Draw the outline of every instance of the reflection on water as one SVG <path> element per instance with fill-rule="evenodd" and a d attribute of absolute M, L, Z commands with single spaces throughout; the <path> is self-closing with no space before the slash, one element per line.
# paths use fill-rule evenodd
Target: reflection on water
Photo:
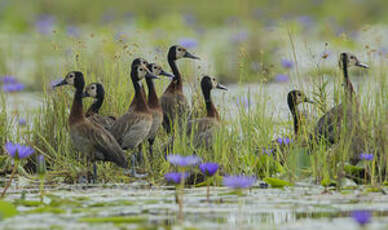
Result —
<path fill-rule="evenodd" d="M 226 188 L 212 188 L 211 202 L 207 204 L 205 188 L 186 189 L 184 200 L 184 226 L 200 229 L 257 229 L 258 225 L 262 229 L 290 229 L 314 229 L 320 225 L 319 229 L 357 229 L 357 226 L 350 217 L 352 210 L 366 209 L 372 211 L 373 215 L 372 224 L 366 229 L 385 229 L 388 225 L 388 197 L 380 193 L 370 193 L 359 196 L 361 190 L 356 190 L 346 195 L 335 192 L 322 194 L 323 188 L 316 186 L 288 188 L 283 190 L 277 189 L 261 189 L 255 188 L 245 192 L 244 196 L 231 195 Z M 48 211 L 38 213 L 32 212 L 37 208 L 19 204 L 20 215 L 0 222 L 0 229 L 39 228 L 46 228 L 55 226 L 60 229 L 120 229 L 124 226 L 133 226 L 130 228 L 165 226 L 177 225 L 177 206 L 175 202 L 175 191 L 164 187 L 142 188 L 138 186 L 126 185 L 100 185 L 85 189 L 79 186 L 71 186 L 66 185 L 57 190 L 54 186 L 44 202 L 48 205 L 64 211 L 55 213 Z M 82 222 L 81 218 L 88 217 L 135 217 L 140 218 L 136 223 L 128 222 L 119 224 L 111 223 L 95 224 Z M 20 191 L 26 190 L 26 200 L 38 200 L 37 187 L 19 187 L 18 191 L 13 188 L 12 192 L 17 192 L 10 195 L 8 200 L 18 200 L 21 196 Z"/>

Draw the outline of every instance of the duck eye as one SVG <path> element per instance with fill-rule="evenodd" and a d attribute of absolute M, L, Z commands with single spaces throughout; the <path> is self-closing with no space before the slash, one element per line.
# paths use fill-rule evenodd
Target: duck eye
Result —
<path fill-rule="evenodd" d="M 139 71 L 143 71 L 143 68 L 140 68 Z"/>
<path fill-rule="evenodd" d="M 183 50 L 180 48 L 178 48 L 179 53 L 181 51 Z"/>
<path fill-rule="evenodd" d="M 351 56 L 350 59 L 354 59 L 354 56 Z"/>
<path fill-rule="evenodd" d="M 155 67 L 154 65 L 153 69 L 157 69 L 156 65 Z"/>
<path fill-rule="evenodd" d="M 94 86 L 90 88 L 93 90 L 96 88 Z"/>

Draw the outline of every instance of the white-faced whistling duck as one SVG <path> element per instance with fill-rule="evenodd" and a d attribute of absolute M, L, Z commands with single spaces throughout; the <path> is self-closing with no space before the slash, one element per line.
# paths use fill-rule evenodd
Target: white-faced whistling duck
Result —
<path fill-rule="evenodd" d="M 182 77 L 180 73 L 176 64 L 176 60 L 183 58 L 200 59 L 190 53 L 184 48 L 178 45 L 173 45 L 175 46 L 170 47 L 168 54 L 168 62 L 170 66 L 173 73 L 174 77 L 163 94 L 161 98 L 161 104 L 163 111 L 164 116 L 163 125 L 164 129 L 169 133 L 173 130 L 170 129 L 173 128 L 175 120 L 179 121 L 178 122 L 178 127 L 182 127 L 182 123 L 186 118 L 189 112 L 190 108 L 186 98 L 183 93 L 183 86 Z"/>
<path fill-rule="evenodd" d="M 146 78 L 146 81 L 149 92 L 148 93 L 148 105 L 152 113 L 153 120 L 149 135 L 148 136 L 149 147 L 149 151 L 152 157 L 153 151 L 153 145 L 157 132 L 163 121 L 163 111 L 158 98 L 153 81 L 154 80 L 150 78 Z M 171 74 L 166 72 L 158 65 L 154 63 L 148 64 L 148 68 L 154 75 L 158 76 L 160 75 L 168 77 L 175 77 Z"/>
<path fill-rule="evenodd" d="M 258 150 L 265 153 L 274 155 L 279 149 L 283 154 L 288 147 L 290 141 L 297 141 L 301 135 L 301 131 L 304 119 L 303 114 L 298 108 L 298 105 L 305 102 L 308 103 L 315 103 L 307 97 L 302 91 L 298 90 L 291 90 L 287 96 L 287 103 L 290 111 L 293 118 L 294 137 L 290 138 L 283 137 L 280 142 L 279 139 L 272 140 L 271 146 L 267 149 Z M 281 165 L 286 161 L 283 157 L 280 161 Z"/>
<path fill-rule="evenodd" d="M 129 111 L 117 119 L 110 130 L 113 135 L 123 149 L 134 149 L 139 146 L 140 143 L 147 138 L 153 122 L 152 113 L 147 104 L 146 99 L 144 93 L 143 86 L 141 82 L 143 78 L 152 78 L 157 79 L 158 77 L 153 74 L 143 65 L 136 65 L 131 70 L 131 77 L 134 87 L 135 91 L 135 95 L 133 100 L 131 104 L 131 111 Z M 136 159 L 136 155 L 132 153 L 131 157 L 132 165 L 132 174 L 136 176 L 136 172 L 134 170 Z"/>
<path fill-rule="evenodd" d="M 102 116 L 98 114 L 101 107 L 103 103 L 105 95 L 105 91 L 103 85 L 99 83 L 90 83 L 85 89 L 84 93 L 84 97 L 91 97 L 95 99 L 94 103 L 90 106 L 85 115 L 91 121 L 100 125 L 106 129 L 107 130 L 109 130 L 113 124 L 115 122 L 116 118 L 112 116 Z"/>
<path fill-rule="evenodd" d="M 344 78 L 344 87 L 345 95 L 344 99 L 340 105 L 334 107 L 321 117 L 318 122 L 314 131 L 315 137 L 315 142 L 322 138 L 324 138 L 328 143 L 333 144 L 338 141 L 341 130 L 342 123 L 345 121 L 346 128 L 350 131 L 358 126 L 357 121 L 358 112 L 359 108 L 357 98 L 356 100 L 354 89 L 352 84 L 349 78 L 348 71 L 348 67 L 355 66 L 363 68 L 369 68 L 366 64 L 361 63 L 357 58 L 357 57 L 352 54 L 344 52 L 340 54 L 339 65 L 343 72 Z M 358 160 L 354 159 L 350 160 L 354 162 Z"/>
<path fill-rule="evenodd" d="M 201 87 L 206 106 L 207 115 L 202 118 L 190 120 L 187 125 L 187 135 L 193 135 L 193 146 L 196 148 L 203 146 L 210 149 L 213 139 L 213 135 L 215 128 L 219 127 L 220 123 L 220 117 L 214 104 L 211 98 L 211 89 L 217 89 L 228 90 L 224 86 L 216 82 L 215 78 L 211 78 L 208 76 L 204 76 L 201 80 Z"/>
<path fill-rule="evenodd" d="M 139 57 L 137 58 L 136 58 L 132 61 L 131 65 L 131 69 L 132 69 L 139 65 L 143 65 L 143 66 L 147 67 L 148 63 L 149 65 L 148 61 L 143 58 Z M 130 105 L 128 111 L 132 111 L 134 107 L 134 103 L 137 103 L 135 102 L 137 101 L 133 100 Z M 142 88 L 142 92 L 144 95 L 144 97 L 146 97 L 144 88 L 142 85 L 141 90 Z"/>
<path fill-rule="evenodd" d="M 83 113 L 83 106 L 82 101 L 83 95 L 83 91 L 85 84 L 83 74 L 78 71 L 72 71 L 67 74 L 64 80 L 53 87 L 57 87 L 65 85 L 70 85 L 74 86 L 76 90 L 69 118 L 70 133 L 72 142 L 76 149 L 82 153 L 87 154 L 87 157 L 93 161 L 93 169 L 94 179 L 97 180 L 97 172 L 95 162 L 96 160 L 109 161 L 113 162 L 123 168 L 128 168 L 128 162 L 123 151 L 122 150 L 114 137 L 106 130 L 102 127 L 88 120 Z"/>

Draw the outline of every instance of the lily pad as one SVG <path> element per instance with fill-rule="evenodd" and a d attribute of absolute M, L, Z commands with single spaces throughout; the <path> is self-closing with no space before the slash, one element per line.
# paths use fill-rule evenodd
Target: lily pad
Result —
<path fill-rule="evenodd" d="M 145 217 L 129 216 L 116 216 L 112 217 L 91 217 L 81 218 L 80 217 L 79 222 L 96 223 L 105 223 L 109 222 L 114 223 L 141 223 L 146 221 L 146 219 Z"/>
<path fill-rule="evenodd" d="M 3 219 L 9 218 L 14 216 L 18 214 L 18 212 L 16 208 L 12 203 L 0 200 L 0 220 Z"/>
<path fill-rule="evenodd" d="M 47 213 L 60 214 L 65 213 L 65 210 L 59 208 L 47 206 L 42 206 L 44 207 L 38 207 L 38 208 L 27 211 L 25 212 L 30 214 L 33 213 Z"/>
<path fill-rule="evenodd" d="M 270 185 L 274 188 L 282 188 L 286 186 L 291 186 L 293 185 L 289 182 L 276 178 L 267 177 L 266 179 L 265 177 L 263 181 Z"/>

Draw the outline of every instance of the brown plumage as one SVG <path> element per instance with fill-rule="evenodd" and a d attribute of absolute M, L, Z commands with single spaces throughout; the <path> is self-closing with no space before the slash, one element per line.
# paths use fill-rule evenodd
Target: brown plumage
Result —
<path fill-rule="evenodd" d="M 368 68 L 368 66 L 359 62 L 359 60 L 353 55 L 349 53 L 341 53 L 339 63 L 340 67 L 343 71 L 344 79 L 344 88 L 345 94 L 344 99 L 340 105 L 334 107 L 319 119 L 314 132 L 315 134 L 315 141 L 322 139 L 331 144 L 337 143 L 339 141 L 342 128 L 344 124 L 348 133 L 347 138 L 352 138 L 352 150 L 354 155 L 351 157 L 351 161 L 355 164 L 358 160 L 358 155 L 357 151 L 360 151 L 362 147 L 362 142 L 360 138 L 361 132 L 358 130 L 359 126 L 359 104 L 355 94 L 353 86 L 348 75 L 348 67 L 355 66 L 364 68 Z M 353 136 L 349 135 L 353 132 Z"/>
<path fill-rule="evenodd" d="M 86 118 L 83 112 L 83 105 L 82 103 L 83 91 L 85 84 L 83 74 L 78 71 L 74 71 L 68 73 L 63 81 L 54 86 L 57 87 L 64 85 L 73 85 L 76 90 L 69 118 L 70 133 L 73 145 L 79 151 L 88 155 L 88 157 L 94 162 L 97 160 L 114 162 L 114 163 L 123 168 L 128 168 L 128 162 L 123 151 L 122 150 L 114 137 L 101 126 L 90 121 Z M 94 165 L 94 174 L 95 180 L 97 176 L 95 164 Z"/>
<path fill-rule="evenodd" d="M 213 142 L 214 131 L 219 127 L 220 123 L 220 117 L 217 110 L 212 101 L 211 96 L 211 89 L 218 89 L 227 90 L 225 87 L 218 83 L 217 83 L 215 79 L 208 76 L 204 76 L 201 81 L 201 87 L 206 106 L 207 115 L 205 117 L 192 120 L 189 121 L 187 125 L 187 135 L 193 135 L 193 146 L 196 148 L 204 146 L 206 148 L 210 148 Z"/>
<path fill-rule="evenodd" d="M 139 146 L 140 143 L 147 137 L 151 127 L 152 123 L 152 113 L 147 104 L 145 96 L 142 87 L 141 80 L 146 77 L 153 78 L 158 78 L 150 72 L 144 65 L 137 65 L 132 68 L 131 73 L 131 77 L 134 87 L 135 91 L 135 95 L 130 107 L 131 107 L 129 111 L 116 120 L 116 121 L 110 130 L 113 135 L 117 140 L 121 147 L 125 149 L 133 149 Z"/>
<path fill-rule="evenodd" d="M 99 83 L 93 83 L 88 85 L 85 89 L 83 97 L 91 97 L 95 99 L 94 103 L 90 106 L 85 115 L 91 121 L 100 125 L 106 129 L 107 130 L 109 130 L 113 124 L 115 122 L 116 118 L 112 116 L 103 116 L 99 114 L 99 111 L 104 101 L 105 93 L 104 87 Z"/>
<path fill-rule="evenodd" d="M 174 77 L 172 81 L 167 88 L 163 94 L 161 98 L 161 104 L 163 111 L 163 126 L 165 130 L 169 133 L 172 131 L 171 128 L 174 127 L 174 122 L 178 120 L 178 127 L 182 127 L 182 123 L 186 118 L 189 112 L 190 108 L 187 100 L 183 93 L 183 81 L 180 73 L 176 64 L 176 60 L 182 58 L 186 58 L 199 59 L 199 58 L 191 54 L 184 48 L 178 45 L 173 45 L 175 46 L 170 47 L 168 54 L 168 62 L 172 70 Z"/>
<path fill-rule="evenodd" d="M 146 78 L 146 81 L 148 89 L 148 103 L 147 101 L 148 106 L 152 113 L 152 117 L 153 119 L 149 134 L 148 133 L 149 151 L 152 156 L 153 150 L 153 143 L 154 143 L 157 132 L 163 121 L 163 111 L 156 92 L 154 84 L 153 79 L 149 78 Z M 156 76 L 161 75 L 169 77 L 173 77 L 174 76 L 166 72 L 159 66 L 153 63 L 149 64 L 148 64 L 147 68 Z"/>

